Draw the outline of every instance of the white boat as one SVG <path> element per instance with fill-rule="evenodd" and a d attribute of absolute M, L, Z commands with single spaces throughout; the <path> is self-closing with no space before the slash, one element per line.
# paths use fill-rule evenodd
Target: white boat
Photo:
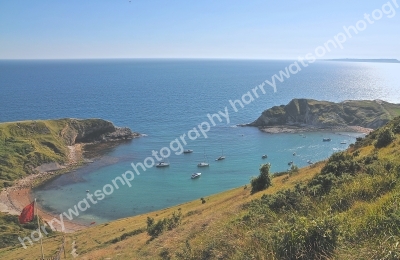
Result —
<path fill-rule="evenodd" d="M 331 140 L 331 138 L 323 138 L 323 142 L 330 142 Z"/>
<path fill-rule="evenodd" d="M 220 156 L 216 159 L 214 160 L 218 161 L 226 159 L 225 158 L 225 156 L 223 154 L 223 148 L 222 151 L 222 155 Z"/>
<path fill-rule="evenodd" d="M 193 179 L 197 178 L 201 176 L 201 173 L 194 173 L 191 175 L 191 179 Z"/>
<path fill-rule="evenodd" d="M 183 151 L 184 154 L 188 154 L 193 152 L 193 150 L 188 149 Z"/>
<path fill-rule="evenodd" d="M 347 142 L 346 141 L 342 141 L 341 144 L 347 144 Z"/>
<path fill-rule="evenodd" d="M 160 162 L 157 164 L 156 163 L 156 167 L 168 167 L 170 164 L 166 162 L 162 162 L 164 161 Z"/>
<path fill-rule="evenodd" d="M 307 160 L 307 163 L 311 165 L 312 164 L 314 163 L 310 160 Z"/>
<path fill-rule="evenodd" d="M 265 153 L 263 156 L 262 154 L 262 159 L 264 159 L 268 158 L 268 157 Z"/>
<path fill-rule="evenodd" d="M 198 167 L 208 167 L 209 165 L 207 157 L 205 153 L 205 150 L 204 153 L 204 161 L 197 164 Z"/>
<path fill-rule="evenodd" d="M 199 167 L 205 167 L 209 166 L 209 163 L 205 162 L 201 162 L 196 165 Z"/>

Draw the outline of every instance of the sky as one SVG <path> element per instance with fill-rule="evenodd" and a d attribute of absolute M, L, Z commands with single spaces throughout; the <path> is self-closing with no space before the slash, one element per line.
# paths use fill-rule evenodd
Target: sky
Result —
<path fill-rule="evenodd" d="M 228 59 L 293 59 L 311 52 L 344 31 L 343 27 L 355 26 L 359 21 L 360 31 L 347 38 L 342 48 L 331 49 L 323 58 L 393 58 L 400 59 L 400 8 L 396 7 L 396 0 L 358 0 L 354 1 L 342 0 L 329 1 L 311 0 L 288 0 L 284 1 L 260 0 L 204 0 L 200 1 L 188 0 L 171 0 L 167 1 L 149 0 L 36 0 L 32 1 L 12 0 L 0 0 L 0 59 L 65 59 L 110 58 L 205 58 Z M 375 18 L 382 14 L 380 19 L 370 18 L 371 24 L 364 18 L 364 14 L 371 14 L 375 11 Z"/>

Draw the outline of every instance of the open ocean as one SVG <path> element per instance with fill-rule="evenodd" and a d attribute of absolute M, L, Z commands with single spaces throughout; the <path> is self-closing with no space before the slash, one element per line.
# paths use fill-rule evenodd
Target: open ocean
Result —
<path fill-rule="evenodd" d="M 126 171 L 132 169 L 130 164 L 141 162 L 154 150 L 158 151 L 169 143 L 205 121 L 210 122 L 207 115 L 228 109 L 230 122 L 219 122 L 207 132 L 208 138 L 201 137 L 193 141 L 189 140 L 184 149 L 193 149 L 194 153 L 186 155 L 173 155 L 169 158 L 170 168 L 148 168 L 132 181 L 132 187 L 123 186 L 80 215 L 76 220 L 86 223 L 95 221 L 99 223 L 160 209 L 247 184 L 252 176 L 256 176 L 261 163 L 271 162 L 273 172 L 287 170 L 289 160 L 301 167 L 308 165 L 307 160 L 318 161 L 326 158 L 334 152 L 345 149 L 360 134 L 350 133 L 305 133 L 306 139 L 298 134 L 264 134 L 256 128 L 235 126 L 256 120 L 262 111 L 275 105 L 287 104 L 292 98 L 308 98 L 338 102 L 351 99 L 379 99 L 400 104 L 400 64 L 378 63 L 316 62 L 282 83 L 278 82 L 276 94 L 270 86 L 265 86 L 266 93 L 235 113 L 229 101 L 239 99 L 246 93 L 292 63 L 292 61 L 200 60 L 144 60 L 96 60 L 0 61 L 0 122 L 37 119 L 74 118 L 101 118 L 112 121 L 116 126 L 128 126 L 134 131 L 147 135 L 108 151 L 104 157 L 74 172 L 60 176 L 33 192 L 42 207 L 54 213 L 64 212 L 86 197 L 86 190 L 95 191 Z M 210 168 L 197 168 L 196 164 L 203 159 L 205 151 L 210 162 Z M 190 174 L 201 171 L 203 176 L 191 181 Z M 222 149 L 227 159 L 217 162 L 213 160 L 221 154 Z M 326 136 L 332 138 L 332 142 L 321 142 Z M 261 154 L 268 154 L 268 159 L 262 160 Z M 339 144 L 346 139 L 347 145 Z"/>

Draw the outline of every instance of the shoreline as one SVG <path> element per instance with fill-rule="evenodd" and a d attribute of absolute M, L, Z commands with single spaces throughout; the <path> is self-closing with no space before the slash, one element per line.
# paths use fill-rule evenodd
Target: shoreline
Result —
<path fill-rule="evenodd" d="M 35 199 L 32 196 L 32 189 L 36 186 L 40 185 L 46 181 L 63 174 L 69 173 L 75 167 L 80 167 L 79 162 L 86 161 L 83 157 L 83 148 L 85 144 L 76 144 L 72 146 L 68 146 L 69 151 L 67 164 L 59 169 L 57 170 L 63 170 L 67 172 L 52 171 L 42 172 L 29 175 L 17 181 L 13 186 L 3 189 L 0 194 L 0 212 L 7 213 L 13 215 L 20 215 L 24 207 L 29 204 Z M 90 226 L 63 219 L 64 221 L 65 233 L 69 233 L 84 229 Z M 55 218 L 59 219 L 59 216 L 56 215 L 44 210 L 37 202 L 35 206 L 37 208 L 38 214 L 45 222 L 49 222 Z M 54 231 L 58 231 L 56 228 Z"/>
<path fill-rule="evenodd" d="M 375 130 L 374 129 L 366 128 L 359 126 L 342 126 L 328 127 L 322 128 L 307 126 L 294 126 L 280 125 L 278 126 L 266 126 L 258 127 L 259 130 L 263 132 L 271 134 L 288 133 L 293 133 L 316 132 L 353 132 L 357 133 L 368 134 Z"/>
<path fill-rule="evenodd" d="M 93 158 L 97 157 L 98 155 L 90 159 L 84 158 L 85 146 L 90 145 L 103 144 L 98 142 L 94 142 L 90 143 L 79 143 L 66 147 L 68 147 L 69 152 L 67 156 L 68 162 L 64 165 L 58 165 L 58 167 L 47 171 L 44 170 L 38 173 L 29 175 L 15 182 L 12 187 L 3 188 L 0 193 L 0 212 L 7 213 L 13 215 L 20 215 L 24 207 L 31 203 L 34 199 L 32 195 L 32 189 L 43 184 L 43 183 L 63 174 L 68 174 L 78 167 L 81 167 L 87 163 L 91 163 Z M 65 228 L 63 232 L 70 233 L 88 228 L 91 224 L 83 224 L 63 218 L 64 228 Z M 59 219 L 59 216 L 45 210 L 37 202 L 36 207 L 40 216 L 45 222 L 49 222 L 54 218 Z M 125 140 L 110 140 L 106 146 L 110 147 L 117 146 L 122 141 L 127 141 Z M 37 170 L 46 169 L 46 167 L 38 167 Z M 141 136 L 139 133 L 132 138 L 137 138 Z M 59 226 L 56 222 L 54 231 L 58 231 L 56 227 Z M 105 148 L 104 147 L 99 149 L 101 150 Z"/>

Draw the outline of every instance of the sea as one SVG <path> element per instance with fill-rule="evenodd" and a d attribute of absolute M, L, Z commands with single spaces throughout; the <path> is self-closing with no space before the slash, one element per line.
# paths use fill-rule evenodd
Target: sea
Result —
<path fill-rule="evenodd" d="M 90 208 L 81 203 L 82 210 L 73 220 L 84 224 L 105 222 L 158 210 L 249 184 L 251 178 L 259 174 L 260 164 L 271 163 L 271 172 L 288 171 L 290 161 L 300 167 L 307 167 L 309 160 L 314 162 L 328 158 L 331 154 L 346 149 L 361 133 L 331 132 L 266 134 L 256 128 L 237 126 L 256 120 L 266 108 L 289 103 L 294 98 L 308 98 L 338 102 L 346 100 L 379 99 L 400 104 L 400 64 L 318 61 L 276 84 L 276 93 L 270 85 L 265 85 L 265 94 L 258 92 L 259 96 L 251 99 L 247 93 L 293 63 L 289 60 L 210 60 L 178 59 L 130 59 L 100 60 L 4 60 L 0 61 L 0 122 L 65 118 L 100 118 L 111 121 L 116 125 L 128 127 L 144 136 L 103 151 L 102 156 L 72 172 L 55 178 L 34 190 L 33 194 L 43 208 L 52 213 L 59 214 L 72 209 L 90 193 L 107 187 L 108 195 L 94 203 L 89 202 Z M 160 152 L 165 146 L 164 155 L 169 148 L 171 155 L 167 160 L 169 167 L 140 169 L 131 182 L 131 186 L 120 185 L 111 192 L 109 184 L 116 178 L 128 171 L 134 172 L 131 164 L 143 163 L 155 151 Z M 173 140 L 179 141 L 183 149 L 192 149 L 194 153 L 177 155 L 170 147 Z M 214 114 L 227 112 L 229 120 L 222 116 L 220 122 L 215 115 L 213 125 L 209 117 Z M 211 166 L 198 169 L 196 164 L 206 159 Z M 191 173 L 202 172 L 201 178 L 191 179 Z M 236 110 L 231 104 L 237 100 L 242 101 L 243 107 L 236 102 Z M 221 161 L 214 160 L 222 154 L 227 158 Z M 322 142 L 323 138 L 331 138 L 332 142 Z M 186 145 L 180 138 L 186 134 Z M 260 158 L 264 154 L 269 156 L 265 159 Z M 190 130 L 193 138 L 188 138 Z"/>

